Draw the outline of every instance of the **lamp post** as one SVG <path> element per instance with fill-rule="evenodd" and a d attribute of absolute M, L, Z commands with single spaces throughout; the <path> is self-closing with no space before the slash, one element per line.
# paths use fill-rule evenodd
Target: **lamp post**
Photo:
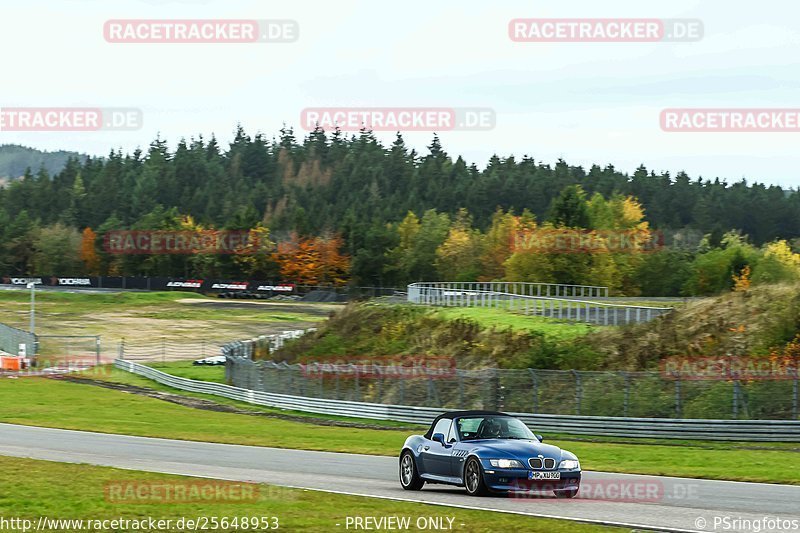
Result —
<path fill-rule="evenodd" d="M 27 284 L 27 288 L 31 290 L 31 299 L 30 320 L 30 332 L 35 335 L 35 283 L 31 282 Z"/>
<path fill-rule="evenodd" d="M 30 327 L 30 332 L 34 338 L 32 349 L 32 353 L 27 355 L 31 364 L 36 367 L 37 363 L 36 358 L 38 351 L 38 342 L 35 333 L 35 282 L 29 282 L 27 286 L 31 291 Z"/>

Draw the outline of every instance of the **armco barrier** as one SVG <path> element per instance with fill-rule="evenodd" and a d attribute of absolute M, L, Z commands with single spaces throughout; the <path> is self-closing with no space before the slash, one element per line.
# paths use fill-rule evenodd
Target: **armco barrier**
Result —
<path fill-rule="evenodd" d="M 800 442 L 800 421 L 724 420 L 599 417 L 560 415 L 538 415 L 512 412 L 537 432 L 562 433 L 567 434 L 668 439 L 693 439 L 714 440 Z M 369 403 L 285 395 L 250 390 L 223 384 L 198 381 L 171 375 L 149 367 L 128 361 L 117 359 L 114 363 L 115 367 L 153 380 L 159 383 L 181 390 L 220 396 L 252 404 L 305 412 L 367 419 L 399 421 L 413 424 L 426 425 L 444 410 L 433 408 Z"/>

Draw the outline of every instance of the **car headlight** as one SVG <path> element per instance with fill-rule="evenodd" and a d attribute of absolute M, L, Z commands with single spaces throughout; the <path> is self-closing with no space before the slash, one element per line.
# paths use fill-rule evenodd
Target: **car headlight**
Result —
<path fill-rule="evenodd" d="M 578 460 L 562 460 L 559 466 L 559 469 L 572 470 L 581 468 Z"/>
<path fill-rule="evenodd" d="M 511 459 L 491 459 L 490 462 L 491 465 L 496 468 L 524 468 L 521 462 Z"/>

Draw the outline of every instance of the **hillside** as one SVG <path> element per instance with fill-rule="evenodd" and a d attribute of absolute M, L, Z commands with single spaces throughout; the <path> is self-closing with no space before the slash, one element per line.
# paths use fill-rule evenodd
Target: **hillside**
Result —
<path fill-rule="evenodd" d="M 61 150 L 54 152 L 44 151 L 19 145 L 0 145 L 0 179 L 9 180 L 21 177 L 29 167 L 34 174 L 43 166 L 52 177 L 61 171 L 70 157 L 77 157 L 82 163 L 88 156 L 79 153 Z"/>
<path fill-rule="evenodd" d="M 773 349 L 785 346 L 800 334 L 800 285 L 786 284 L 758 286 L 744 292 L 730 292 L 717 297 L 702 299 L 688 303 L 671 314 L 652 322 L 623 329 L 607 329 L 591 333 L 582 340 L 600 354 L 600 358 L 606 367 L 632 369 L 655 368 L 659 359 L 674 355 L 766 355 Z"/>
<path fill-rule="evenodd" d="M 688 303 L 666 316 L 649 323 L 622 327 L 596 327 L 558 322 L 508 313 L 514 320 L 514 327 L 497 326 L 497 310 L 487 310 L 486 316 L 476 312 L 472 318 L 453 318 L 453 313 L 421 307 L 374 304 L 351 304 L 322 325 L 317 332 L 290 343 L 271 357 L 277 361 L 297 362 L 344 356 L 372 357 L 405 354 L 421 354 L 455 357 L 460 368 L 498 367 L 503 368 L 522 368 L 638 370 L 655 370 L 661 358 L 676 355 L 765 355 L 772 349 L 780 349 L 792 341 L 800 331 L 800 285 L 766 285 L 744 292 L 733 292 Z"/>

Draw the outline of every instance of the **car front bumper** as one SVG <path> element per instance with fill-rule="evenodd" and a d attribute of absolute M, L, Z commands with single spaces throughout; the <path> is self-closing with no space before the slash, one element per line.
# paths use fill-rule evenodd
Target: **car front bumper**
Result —
<path fill-rule="evenodd" d="M 560 471 L 560 480 L 528 480 L 529 469 L 484 469 L 484 480 L 486 485 L 490 490 L 500 492 L 544 492 L 548 491 L 577 489 L 580 483 L 581 471 Z"/>

